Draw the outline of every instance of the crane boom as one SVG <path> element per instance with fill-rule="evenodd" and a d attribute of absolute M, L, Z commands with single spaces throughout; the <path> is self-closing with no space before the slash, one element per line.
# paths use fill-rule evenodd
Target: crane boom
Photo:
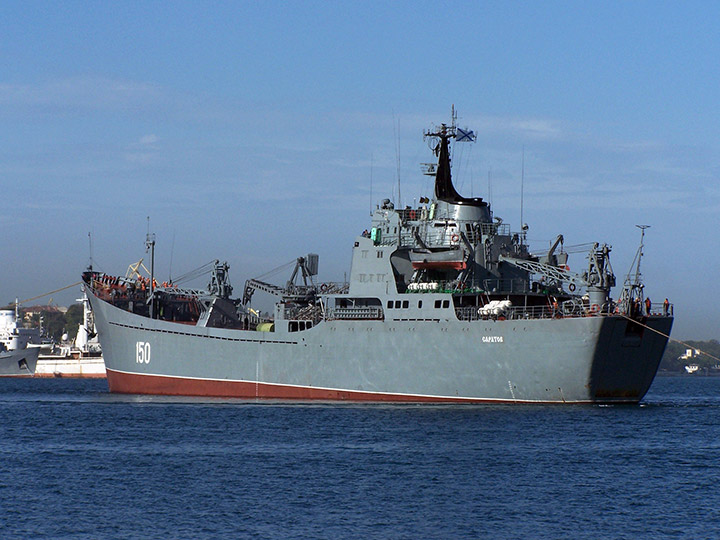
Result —
<path fill-rule="evenodd" d="M 578 287 L 587 287 L 588 283 L 579 275 L 563 268 L 551 265 L 523 259 L 501 256 L 499 260 L 505 262 L 522 269 L 558 282 L 572 284 Z"/>

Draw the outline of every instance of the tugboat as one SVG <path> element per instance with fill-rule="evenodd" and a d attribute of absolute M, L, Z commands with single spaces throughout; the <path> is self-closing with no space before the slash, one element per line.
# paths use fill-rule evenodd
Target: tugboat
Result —
<path fill-rule="evenodd" d="M 242 297 L 233 299 L 227 264 L 215 261 L 207 290 L 186 289 L 138 273 L 117 277 L 89 269 L 83 274 L 104 357 L 110 391 L 124 393 L 231 397 L 255 399 L 491 403 L 638 403 L 649 389 L 665 349 L 673 321 L 672 306 L 645 305 L 641 281 L 626 282 L 616 300 L 610 295 L 615 283 L 608 244 L 592 243 L 585 272 L 571 273 L 561 234 L 547 253 L 531 254 L 526 241 L 526 227 L 513 233 L 482 198 L 465 198 L 456 191 L 451 178 L 450 145 L 476 139 L 471 131 L 457 127 L 453 109 L 452 122 L 425 132 L 438 160 L 429 170 L 435 179 L 433 196 L 420 198 L 420 206 L 397 209 L 387 198 L 373 210 L 371 228 L 354 239 L 351 271 L 348 283 L 318 283 L 318 255 L 297 258 L 293 275 L 283 287 L 255 279 L 247 280 Z M 273 314 L 262 316 L 251 304 L 256 290 L 276 296 Z M 154 253 L 155 236 L 148 234 L 145 248 Z"/>

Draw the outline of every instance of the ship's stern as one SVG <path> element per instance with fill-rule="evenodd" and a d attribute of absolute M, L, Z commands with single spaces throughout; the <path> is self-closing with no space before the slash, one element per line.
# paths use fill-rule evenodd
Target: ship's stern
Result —
<path fill-rule="evenodd" d="M 674 318 L 667 316 L 649 316 L 636 321 L 621 315 L 608 317 L 603 323 L 594 355 L 589 382 L 589 393 L 593 401 L 600 403 L 637 403 L 644 397 L 653 382 L 666 347 Z"/>

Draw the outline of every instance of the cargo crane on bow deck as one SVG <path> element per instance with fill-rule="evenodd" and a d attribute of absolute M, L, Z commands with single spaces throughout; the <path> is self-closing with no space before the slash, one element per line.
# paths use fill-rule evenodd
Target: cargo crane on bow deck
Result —
<path fill-rule="evenodd" d="M 251 301 L 253 295 L 256 290 L 261 291 L 281 298 L 285 301 L 310 303 L 314 300 L 318 292 L 318 288 L 313 281 L 313 276 L 317 276 L 319 258 L 317 254 L 310 253 L 305 257 L 300 257 L 296 259 L 295 267 L 290 278 L 287 282 L 285 288 L 256 279 L 250 279 L 246 281 L 242 301 L 242 305 L 247 306 Z M 302 279 L 302 284 L 295 283 L 299 274 Z"/>

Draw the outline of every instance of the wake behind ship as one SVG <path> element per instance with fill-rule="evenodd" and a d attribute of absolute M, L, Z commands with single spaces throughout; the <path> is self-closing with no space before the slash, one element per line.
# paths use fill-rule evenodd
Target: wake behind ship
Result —
<path fill-rule="evenodd" d="M 457 128 L 453 112 L 452 122 L 426 132 L 438 160 L 427 168 L 435 180 L 433 197 L 421 198 L 419 206 L 397 209 L 387 198 L 373 210 L 371 228 L 354 239 L 350 277 L 348 283 L 316 283 L 318 256 L 298 257 L 291 279 L 284 286 L 248 279 L 241 298 L 233 298 L 226 265 L 215 261 L 207 290 L 186 289 L 171 283 L 157 284 L 153 275 L 143 277 L 137 264 L 126 276 L 113 276 L 90 269 L 83 274 L 102 347 L 110 391 L 124 393 L 257 398 L 425 402 L 592 403 L 635 403 L 642 399 L 652 383 L 664 351 L 673 321 L 671 305 L 653 305 L 644 296 L 639 270 L 639 248 L 635 278 L 626 280 L 617 299 L 610 297 L 615 283 L 608 245 L 592 244 L 584 273 L 570 272 L 561 234 L 547 253 L 531 254 L 526 243 L 526 227 L 514 234 L 482 198 L 465 198 L 456 191 L 451 178 L 450 143 L 473 142 L 473 132 Z M 276 296 L 273 314 L 262 316 L 251 304 L 256 290 Z M 154 240 L 148 236 L 148 248 L 154 250 Z"/>

